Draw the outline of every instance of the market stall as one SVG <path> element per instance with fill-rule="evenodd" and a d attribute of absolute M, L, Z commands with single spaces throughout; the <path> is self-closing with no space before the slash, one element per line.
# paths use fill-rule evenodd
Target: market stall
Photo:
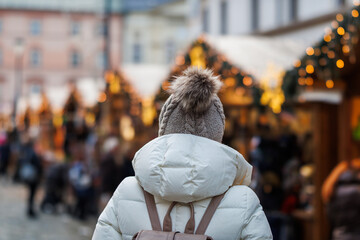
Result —
<path fill-rule="evenodd" d="M 321 197 L 321 188 L 325 178 L 339 161 L 350 160 L 360 156 L 359 132 L 360 106 L 360 85 L 359 80 L 360 76 L 358 71 L 360 54 L 359 39 L 360 27 L 359 6 L 356 6 L 348 12 L 339 13 L 329 27 L 325 29 L 325 34 L 319 42 L 306 49 L 306 54 L 294 64 L 294 68 L 285 74 L 283 88 L 287 102 L 296 102 L 306 106 L 310 105 L 313 116 L 314 147 L 316 150 L 313 156 L 314 169 L 315 173 L 313 178 L 315 191 L 313 204 L 314 210 L 308 219 L 304 218 L 308 226 L 308 235 L 313 239 L 325 239 L 329 238 L 330 228 Z"/>

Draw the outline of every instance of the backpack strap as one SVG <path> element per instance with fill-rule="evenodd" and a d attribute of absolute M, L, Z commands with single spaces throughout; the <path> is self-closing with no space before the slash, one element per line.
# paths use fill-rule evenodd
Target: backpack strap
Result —
<path fill-rule="evenodd" d="M 184 233 L 190 234 L 194 234 L 195 224 L 194 207 L 192 202 L 188 203 L 188 204 L 190 208 L 190 218 L 187 223 L 185 228 Z M 171 232 L 172 230 L 172 224 L 171 215 L 170 217 L 171 212 L 174 207 L 178 202 L 172 202 L 168 209 L 166 214 L 164 218 L 163 225 L 163 231 L 167 232 Z"/>
<path fill-rule="evenodd" d="M 204 235 L 207 228 L 216 210 L 224 196 L 226 192 L 222 194 L 214 197 L 213 197 L 206 210 L 201 220 L 195 233 L 196 234 Z"/>
<path fill-rule="evenodd" d="M 162 231 L 158 213 L 157 210 L 155 202 L 154 197 L 153 195 L 147 192 L 142 188 L 144 195 L 147 208 L 148 212 L 152 227 L 153 230 L 158 231 Z"/>

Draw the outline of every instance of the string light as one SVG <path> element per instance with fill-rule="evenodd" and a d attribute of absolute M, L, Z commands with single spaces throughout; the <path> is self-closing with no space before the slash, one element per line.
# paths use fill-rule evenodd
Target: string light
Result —
<path fill-rule="evenodd" d="M 252 83 L 252 78 L 248 76 L 247 76 L 243 78 L 243 82 L 245 86 L 250 86 Z"/>
<path fill-rule="evenodd" d="M 344 67 L 344 61 L 340 59 L 338 59 L 336 63 L 336 66 L 341 69 L 342 68 Z"/>
<path fill-rule="evenodd" d="M 305 85 L 305 80 L 306 82 L 305 78 L 301 77 L 297 79 L 299 80 L 298 81 L 299 85 Z"/>
<path fill-rule="evenodd" d="M 343 27 L 338 27 L 337 29 L 337 33 L 340 35 L 344 35 L 345 33 L 345 31 Z"/>
<path fill-rule="evenodd" d="M 321 49 L 323 53 L 327 53 L 328 51 L 328 47 L 327 46 L 323 46 Z"/>
<path fill-rule="evenodd" d="M 335 52 L 333 51 L 329 51 L 327 54 L 330 59 L 336 58 L 335 57 Z"/>
<path fill-rule="evenodd" d="M 326 81 L 326 87 L 329 88 L 333 88 L 334 87 L 334 83 L 333 80 L 330 79 Z"/>
<path fill-rule="evenodd" d="M 308 74 L 312 74 L 314 71 L 314 67 L 313 66 L 309 64 L 309 65 L 306 66 L 306 71 Z"/>
<path fill-rule="evenodd" d="M 350 52 L 350 48 L 349 45 L 344 45 L 342 48 L 343 53 L 346 54 Z"/>
<path fill-rule="evenodd" d="M 236 85 L 236 80 L 233 78 L 229 78 L 225 79 L 225 85 L 228 87 L 232 87 Z"/>
<path fill-rule="evenodd" d="M 330 40 L 332 39 L 330 34 L 328 34 L 324 36 L 324 41 L 328 42 L 332 41 Z"/>
<path fill-rule="evenodd" d="M 339 13 L 339 14 L 336 15 L 336 20 L 340 22 L 344 21 L 343 20 L 343 15 Z"/>
<path fill-rule="evenodd" d="M 352 15 L 355 19 L 356 18 L 359 16 L 359 12 L 355 9 L 353 9 L 352 11 Z"/>
<path fill-rule="evenodd" d="M 310 56 L 314 54 L 314 49 L 312 47 L 308 47 L 306 50 L 307 55 L 309 55 Z"/>
<path fill-rule="evenodd" d="M 321 50 L 319 48 L 315 48 L 315 56 L 320 56 L 321 54 Z"/>
<path fill-rule="evenodd" d="M 102 103 L 106 101 L 107 97 L 107 95 L 103 92 L 102 91 L 99 95 L 98 100 L 98 102 Z"/>
<path fill-rule="evenodd" d="M 297 68 L 301 66 L 301 61 L 300 60 L 296 60 L 293 65 L 295 65 L 293 66 Z"/>
<path fill-rule="evenodd" d="M 307 77 L 305 81 L 306 85 L 310 85 L 309 86 L 313 85 L 313 78 L 311 77 Z"/>
<path fill-rule="evenodd" d="M 302 68 L 301 67 L 298 71 L 298 74 L 302 77 L 304 77 L 306 75 L 306 71 Z"/>
<path fill-rule="evenodd" d="M 336 27 L 337 29 L 339 25 L 337 21 L 333 21 L 331 24 L 331 26 L 335 29 Z"/>

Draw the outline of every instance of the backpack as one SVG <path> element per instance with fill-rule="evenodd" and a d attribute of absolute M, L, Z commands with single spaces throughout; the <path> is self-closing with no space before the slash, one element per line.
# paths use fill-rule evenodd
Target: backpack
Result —
<path fill-rule="evenodd" d="M 226 193 L 213 197 L 206 210 L 202 218 L 196 231 L 195 231 L 195 227 L 194 206 L 190 201 L 189 205 L 191 212 L 190 218 L 187 223 L 185 229 L 184 233 L 176 232 L 172 232 L 172 223 L 170 214 L 173 208 L 178 202 L 173 202 L 170 206 L 164 218 L 163 227 L 162 231 L 157 209 L 155 203 L 154 196 L 144 190 L 143 189 L 146 204 L 152 227 L 153 230 L 143 230 L 135 234 L 132 239 L 135 240 L 151 240 L 155 239 L 160 240 L 213 240 L 213 238 L 204 234 L 210 222 L 212 217 L 225 194 Z"/>

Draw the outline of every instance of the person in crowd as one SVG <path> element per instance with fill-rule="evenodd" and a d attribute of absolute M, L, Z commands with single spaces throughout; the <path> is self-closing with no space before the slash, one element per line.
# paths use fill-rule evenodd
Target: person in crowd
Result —
<path fill-rule="evenodd" d="M 57 211 L 57 206 L 64 202 L 64 194 L 68 184 L 67 178 L 68 168 L 68 164 L 64 163 L 55 163 L 48 168 L 46 172 L 45 181 L 45 192 L 44 197 L 41 204 L 41 210 L 47 213 L 53 213 Z"/>
<path fill-rule="evenodd" d="M 5 132 L 0 132 L 0 175 L 7 176 L 7 171 L 10 159 L 11 152 L 10 145 L 10 144 L 7 133 Z"/>
<path fill-rule="evenodd" d="M 324 182 L 322 189 L 322 198 L 327 207 L 329 219 L 332 225 L 332 240 L 355 240 L 360 239 L 360 195 L 360 159 L 355 159 L 351 161 L 343 161 L 336 166 Z"/>
<path fill-rule="evenodd" d="M 189 206 L 194 208 L 195 223 L 188 224 L 196 229 L 209 203 L 214 196 L 223 196 L 204 234 L 210 236 L 215 240 L 264 239 L 272 239 L 272 234 L 268 222 L 256 195 L 248 186 L 251 180 L 252 167 L 239 152 L 225 145 L 221 144 L 225 126 L 225 117 L 222 105 L 217 93 L 221 86 L 220 78 L 213 75 L 211 71 L 195 67 L 191 67 L 173 82 L 171 89 L 171 95 L 162 108 L 159 118 L 159 137 L 149 142 L 136 153 L 133 162 L 136 177 L 128 177 L 121 182 L 108 204 L 100 216 L 92 240 L 109 239 L 117 240 L 124 239 L 130 239 L 140 230 L 151 230 L 152 226 L 149 219 L 143 190 L 154 196 L 158 214 L 160 219 L 164 219 L 167 210 L 176 203 L 175 208 L 171 213 L 171 219 L 170 230 L 183 232 L 189 219 Z M 187 232 L 192 232 L 187 227 Z"/>
<path fill-rule="evenodd" d="M 119 175 L 121 175 L 118 164 L 116 162 L 115 158 L 119 153 L 119 142 L 118 138 L 114 137 L 110 137 L 105 140 L 103 147 L 103 152 L 104 156 L 100 164 L 100 170 L 99 168 L 100 174 L 101 183 L 100 190 L 100 208 L 103 210 L 107 203 L 116 189 L 121 180 Z"/>
<path fill-rule="evenodd" d="M 22 137 L 22 145 L 20 148 L 18 163 L 19 167 L 19 176 L 21 181 L 27 186 L 28 190 L 28 201 L 27 214 L 30 218 L 34 218 L 37 216 L 34 207 L 34 200 L 39 184 L 41 180 L 42 172 L 43 171 L 42 162 L 39 155 L 36 151 L 36 147 L 31 139 L 25 134 Z"/>
<path fill-rule="evenodd" d="M 72 151 L 73 161 L 72 165 L 69 170 L 69 181 L 74 193 L 76 201 L 74 211 L 74 215 L 80 219 L 85 220 L 87 216 L 89 207 L 89 203 L 93 196 L 92 179 L 85 161 L 85 157 L 84 145 L 81 141 L 72 146 L 71 151 Z"/>

